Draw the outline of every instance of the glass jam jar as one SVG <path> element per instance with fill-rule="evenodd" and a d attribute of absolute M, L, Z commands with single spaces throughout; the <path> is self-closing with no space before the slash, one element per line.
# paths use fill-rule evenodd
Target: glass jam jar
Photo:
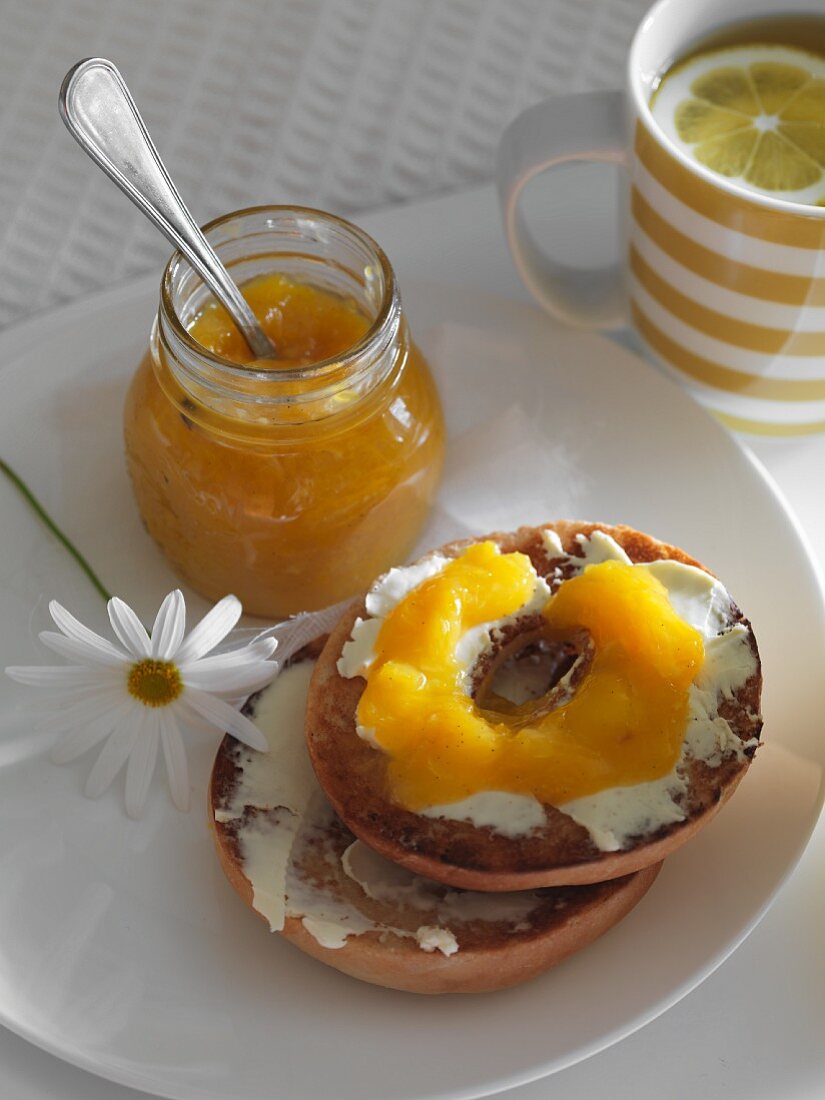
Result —
<path fill-rule="evenodd" d="M 144 524 L 175 568 L 192 587 L 214 601 L 230 592 L 238 596 L 249 614 L 276 618 L 329 605 L 366 588 L 378 574 L 409 555 L 435 494 L 443 456 L 444 434 L 440 404 L 428 367 L 410 339 L 393 271 L 384 253 L 364 231 L 333 215 L 296 207 L 257 207 L 220 217 L 205 228 L 206 236 L 238 282 L 260 318 L 283 325 L 278 334 L 264 324 L 288 358 L 241 363 L 226 354 L 227 340 L 209 339 L 216 352 L 194 338 L 193 332 L 211 332 L 219 309 L 199 277 L 178 252 L 164 270 L 158 315 L 152 329 L 149 351 L 131 383 L 125 407 L 125 442 L 129 472 Z M 336 353 L 316 361 L 314 350 L 352 330 L 352 316 L 360 317 L 360 338 Z M 282 285 L 278 302 L 266 303 L 267 278 Z M 224 314 L 223 337 L 239 335 Z"/>

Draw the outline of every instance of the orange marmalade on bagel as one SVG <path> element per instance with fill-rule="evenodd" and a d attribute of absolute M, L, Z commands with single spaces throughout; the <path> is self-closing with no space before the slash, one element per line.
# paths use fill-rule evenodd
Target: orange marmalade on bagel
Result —
<path fill-rule="evenodd" d="M 597 846 L 615 850 L 630 836 L 679 819 L 680 767 L 688 759 L 713 762 L 753 748 L 736 738 L 718 710 L 758 669 L 747 628 L 730 617 L 731 600 L 720 582 L 702 569 L 673 560 L 634 563 L 611 537 L 598 531 L 580 541 L 581 557 L 565 554 L 554 531 L 545 531 L 545 553 L 556 566 L 544 580 L 526 553 L 502 551 L 493 540 L 470 544 L 450 558 L 437 554 L 382 578 L 366 597 L 367 618 L 357 621 L 338 661 L 342 677 L 362 676 L 366 682 L 356 710 L 357 733 L 385 755 L 389 798 L 399 806 L 416 813 L 473 820 L 472 802 L 489 791 L 542 805 L 558 806 L 588 828 Z M 497 673 L 523 649 L 540 645 L 570 649 L 572 665 L 549 686 L 523 697 L 501 696 Z"/>
<path fill-rule="evenodd" d="M 702 636 L 674 612 L 662 582 L 618 560 L 591 565 L 549 597 L 542 613 L 546 635 L 564 640 L 585 629 L 593 640 L 594 653 L 578 690 L 570 700 L 542 714 L 541 699 L 512 707 L 509 714 L 487 709 L 461 688 L 465 671 L 458 650 L 461 637 L 474 627 L 515 614 L 533 592 L 535 573 L 528 557 L 520 553 L 502 554 L 493 542 L 474 544 L 406 596 L 385 618 L 375 644 L 375 656 L 358 709 L 358 724 L 371 729 L 376 743 L 391 756 L 388 774 L 394 799 L 410 810 L 460 799 L 491 786 L 514 793 L 528 793 L 554 805 L 608 788 L 659 778 L 670 770 L 678 758 L 688 711 L 688 687 L 704 662 Z"/>

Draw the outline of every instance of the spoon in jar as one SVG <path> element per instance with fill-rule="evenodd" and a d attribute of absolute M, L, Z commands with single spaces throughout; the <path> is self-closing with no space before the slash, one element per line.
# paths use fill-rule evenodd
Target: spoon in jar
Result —
<path fill-rule="evenodd" d="M 89 58 L 74 65 L 64 78 L 59 95 L 60 114 L 68 130 L 84 150 L 187 259 L 234 321 L 256 359 L 270 359 L 276 357 L 276 350 L 235 283 L 188 210 L 161 160 L 125 82 L 115 65 L 105 58 Z"/>

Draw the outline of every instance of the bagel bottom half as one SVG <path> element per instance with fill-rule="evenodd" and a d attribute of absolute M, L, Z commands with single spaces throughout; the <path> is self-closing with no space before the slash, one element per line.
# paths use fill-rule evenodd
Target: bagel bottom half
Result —
<path fill-rule="evenodd" d="M 302 706 L 296 722 L 295 686 L 300 676 L 302 691 L 321 645 L 304 650 L 267 691 L 266 722 L 258 720 L 274 751 L 263 757 L 228 736 L 222 742 L 214 764 L 209 791 L 209 819 L 222 869 L 240 897 L 261 917 L 272 922 L 272 912 L 256 880 L 256 869 L 262 867 L 261 852 L 287 851 L 284 884 L 285 912 L 280 933 L 305 953 L 348 975 L 381 986 L 420 993 L 479 992 L 505 988 L 539 975 L 598 938 L 626 915 L 644 895 L 659 872 L 660 864 L 607 882 L 493 894 L 453 889 L 389 864 L 355 837 L 337 817 L 319 788 L 313 790 L 302 819 L 278 803 L 287 800 L 251 777 L 278 775 L 277 752 L 304 752 Z M 264 693 L 248 705 L 253 716 L 260 707 Z"/>

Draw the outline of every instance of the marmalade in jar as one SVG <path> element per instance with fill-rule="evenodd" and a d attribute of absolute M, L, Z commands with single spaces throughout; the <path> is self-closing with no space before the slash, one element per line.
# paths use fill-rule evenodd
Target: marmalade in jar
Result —
<path fill-rule="evenodd" d="M 445 440 L 440 405 L 426 362 L 411 343 L 388 261 L 367 236 L 347 223 L 314 211 L 299 211 L 298 226 L 318 253 L 319 226 L 336 230 L 322 239 L 323 253 L 302 258 L 296 247 L 295 208 L 260 208 L 214 222 L 207 232 L 220 255 L 222 239 L 228 240 L 230 257 L 240 256 L 233 273 L 277 351 L 276 360 L 255 360 L 224 308 L 193 288 L 196 278 L 182 257 L 173 257 L 166 274 L 151 348 L 131 383 L 125 410 L 125 442 L 130 475 L 144 524 L 178 572 L 197 590 L 212 600 L 234 592 L 249 614 L 278 618 L 328 605 L 366 588 L 376 575 L 407 557 L 427 516 L 438 482 Z M 278 266 L 278 229 L 289 236 L 291 251 Z M 356 244 L 348 251 L 344 245 L 351 234 Z"/>

